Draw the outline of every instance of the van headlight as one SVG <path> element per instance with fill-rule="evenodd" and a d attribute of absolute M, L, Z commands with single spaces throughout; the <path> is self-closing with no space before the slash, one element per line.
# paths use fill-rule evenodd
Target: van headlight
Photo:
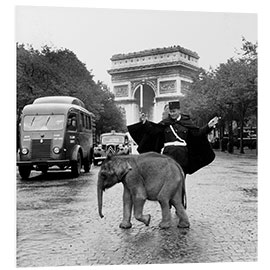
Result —
<path fill-rule="evenodd" d="M 59 154 L 60 152 L 60 148 L 59 147 L 55 147 L 54 146 L 53 151 L 55 154 Z"/>
<path fill-rule="evenodd" d="M 23 155 L 27 155 L 29 151 L 27 148 L 22 148 L 21 152 Z"/>

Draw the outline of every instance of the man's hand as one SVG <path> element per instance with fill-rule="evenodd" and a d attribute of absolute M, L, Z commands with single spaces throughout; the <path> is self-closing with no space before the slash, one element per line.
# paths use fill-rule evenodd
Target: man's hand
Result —
<path fill-rule="evenodd" d="M 142 123 L 144 124 L 146 122 L 147 118 L 145 114 L 144 113 L 140 113 L 140 121 L 144 122 Z"/>
<path fill-rule="evenodd" d="M 215 127 L 218 123 L 218 122 L 221 117 L 216 117 L 218 116 L 215 117 L 209 121 L 208 125 L 210 128 L 214 127 L 215 129 Z"/>

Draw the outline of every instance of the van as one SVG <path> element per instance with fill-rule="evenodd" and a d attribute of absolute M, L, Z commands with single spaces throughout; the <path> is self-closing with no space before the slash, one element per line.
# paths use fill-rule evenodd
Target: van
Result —
<path fill-rule="evenodd" d="M 21 178 L 28 179 L 32 169 L 45 173 L 52 167 L 64 170 L 70 168 L 74 177 L 78 177 L 83 166 L 84 172 L 89 172 L 93 158 L 93 154 L 95 135 L 95 119 L 94 114 L 86 110 L 84 103 L 77 98 L 66 96 L 51 96 L 36 99 L 33 104 L 27 105 L 23 108 L 19 130 L 20 135 L 18 156 L 17 160 L 17 164 Z"/>

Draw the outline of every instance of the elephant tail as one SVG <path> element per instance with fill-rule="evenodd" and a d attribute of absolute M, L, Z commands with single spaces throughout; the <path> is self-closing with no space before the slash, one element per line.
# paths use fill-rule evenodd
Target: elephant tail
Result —
<path fill-rule="evenodd" d="M 186 177 L 186 175 L 184 171 L 180 165 L 176 162 L 176 165 L 177 163 L 182 179 L 183 177 L 182 188 L 182 203 L 185 209 L 187 209 L 187 200 L 186 187 L 185 183 Z"/>
<path fill-rule="evenodd" d="M 184 175 L 182 189 L 182 203 L 185 209 L 187 209 L 187 198 L 186 189 L 185 182 L 186 178 L 184 173 Z"/>

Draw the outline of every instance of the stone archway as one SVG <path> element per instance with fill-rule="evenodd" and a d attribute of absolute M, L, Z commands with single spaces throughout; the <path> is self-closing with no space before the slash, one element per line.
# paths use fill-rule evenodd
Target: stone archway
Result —
<path fill-rule="evenodd" d="M 135 102 L 139 112 L 141 112 L 145 113 L 148 119 L 152 121 L 154 117 L 155 94 L 155 93 L 151 86 L 150 86 L 146 84 L 141 84 L 135 89 L 134 94 L 134 96 Z"/>
<path fill-rule="evenodd" d="M 139 119 L 139 112 L 142 111 L 146 113 L 149 120 L 156 122 L 161 120 L 164 107 L 169 101 L 181 99 L 189 89 L 193 74 L 198 70 L 198 54 L 180 46 L 171 46 L 173 47 L 151 49 L 127 54 L 119 54 L 111 56 L 112 67 L 108 72 L 112 77 L 112 89 L 115 96 L 115 102 L 120 106 L 124 107 L 126 112 L 125 116 L 127 124 L 137 123 Z"/>

